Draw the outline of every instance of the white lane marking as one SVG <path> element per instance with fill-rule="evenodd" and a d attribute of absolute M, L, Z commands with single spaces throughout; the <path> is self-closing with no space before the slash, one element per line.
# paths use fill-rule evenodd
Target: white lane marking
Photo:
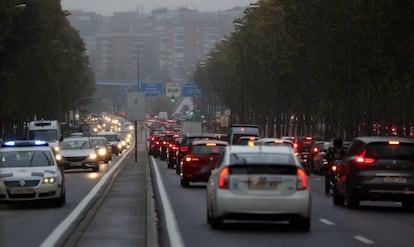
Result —
<path fill-rule="evenodd" d="M 156 177 L 157 185 L 160 194 L 160 198 L 163 205 L 165 220 L 166 220 L 167 230 L 170 241 L 170 246 L 175 247 L 185 247 L 177 222 L 176 221 L 176 217 L 170 203 L 170 201 L 166 192 L 162 178 L 159 173 L 159 170 L 155 160 L 151 155 L 151 163 L 154 169 Z"/>
<path fill-rule="evenodd" d="M 319 221 L 327 225 L 335 225 L 335 223 L 323 218 L 322 218 L 320 219 L 319 220 Z"/>
<path fill-rule="evenodd" d="M 40 247 L 45 247 L 56 246 L 59 240 L 63 235 L 63 234 L 67 232 L 70 227 L 76 220 L 85 209 L 92 199 L 96 196 L 99 191 L 106 183 L 112 176 L 112 175 L 117 169 L 117 168 L 129 154 L 131 152 L 132 148 L 120 158 L 117 163 L 112 166 L 111 168 L 94 187 L 82 200 L 78 205 L 51 233 L 41 244 Z"/>
<path fill-rule="evenodd" d="M 361 235 L 355 235 L 354 238 L 355 239 L 365 244 L 374 244 L 375 242 L 369 239 L 364 237 Z"/>

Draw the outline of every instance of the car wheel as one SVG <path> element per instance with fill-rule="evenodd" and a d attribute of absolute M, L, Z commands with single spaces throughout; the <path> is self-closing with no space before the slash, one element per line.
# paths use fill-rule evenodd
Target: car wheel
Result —
<path fill-rule="evenodd" d="M 330 181 L 329 176 L 325 176 L 325 194 L 329 194 L 330 192 Z"/>
<path fill-rule="evenodd" d="M 175 169 L 176 167 L 176 174 L 178 174 L 179 176 L 180 172 L 180 167 L 177 163 Z"/>
<path fill-rule="evenodd" d="M 339 205 L 344 205 L 345 199 L 344 197 L 338 194 L 338 190 L 336 185 L 334 185 L 333 190 L 333 204 L 336 205 L 341 206 Z"/>
<path fill-rule="evenodd" d="M 223 227 L 223 218 L 221 217 L 216 217 L 212 216 L 211 221 L 211 225 L 213 229 L 219 229 Z"/>
<path fill-rule="evenodd" d="M 207 199 L 207 208 L 206 212 L 207 216 L 207 223 L 210 224 L 212 223 L 211 208 L 210 204 Z"/>
<path fill-rule="evenodd" d="M 185 180 L 186 179 L 181 179 L 180 182 L 182 187 L 189 187 L 189 181 Z"/>
<path fill-rule="evenodd" d="M 299 230 L 304 231 L 309 231 L 311 226 L 311 219 L 309 218 L 301 218 L 294 220 L 290 222 L 293 227 Z"/>
<path fill-rule="evenodd" d="M 63 186 L 61 190 L 61 193 L 59 198 L 53 199 L 54 200 L 52 202 L 53 206 L 58 207 L 63 207 L 64 203 L 65 205 L 66 199 L 66 195 L 64 186 L 62 185 Z"/>
<path fill-rule="evenodd" d="M 414 206 L 414 201 L 412 200 L 406 200 L 401 202 L 402 204 L 402 208 L 406 210 L 409 210 L 413 208 Z"/>
<path fill-rule="evenodd" d="M 350 188 L 349 181 L 346 188 L 346 192 L 345 201 L 348 208 L 358 208 L 359 206 L 360 201 L 351 193 L 351 189 Z"/>
<path fill-rule="evenodd" d="M 99 164 L 96 164 L 96 165 L 93 169 L 92 171 L 94 172 L 98 172 L 99 170 Z"/>

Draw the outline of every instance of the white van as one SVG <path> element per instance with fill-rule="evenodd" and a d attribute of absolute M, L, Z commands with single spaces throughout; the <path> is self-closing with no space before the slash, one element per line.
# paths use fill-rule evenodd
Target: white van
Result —
<path fill-rule="evenodd" d="M 32 121 L 30 123 L 29 122 L 27 139 L 32 140 L 43 140 L 48 141 L 49 145 L 53 147 L 57 146 L 59 142 L 63 139 L 61 133 L 60 125 L 58 121 L 56 120 L 40 120 L 36 121 Z"/>

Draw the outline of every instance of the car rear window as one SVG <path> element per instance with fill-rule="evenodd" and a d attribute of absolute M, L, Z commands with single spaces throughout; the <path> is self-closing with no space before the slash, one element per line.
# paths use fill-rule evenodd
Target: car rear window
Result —
<path fill-rule="evenodd" d="M 294 156 L 290 154 L 276 153 L 233 153 L 230 157 L 230 164 L 264 164 L 294 165 L 295 163 Z"/>
<path fill-rule="evenodd" d="M 224 152 L 225 146 L 223 145 L 208 146 L 204 144 L 205 145 L 199 145 L 193 146 L 192 151 L 193 154 L 221 154 Z"/>
<path fill-rule="evenodd" d="M 414 146 L 413 144 L 409 144 L 401 143 L 396 145 L 392 145 L 387 143 L 374 143 L 367 145 L 365 149 L 366 151 L 366 157 L 378 159 L 389 159 L 410 160 L 414 160 Z"/>

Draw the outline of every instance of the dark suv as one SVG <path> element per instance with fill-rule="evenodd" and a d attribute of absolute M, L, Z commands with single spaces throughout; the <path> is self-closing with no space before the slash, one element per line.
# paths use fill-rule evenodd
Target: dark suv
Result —
<path fill-rule="evenodd" d="M 354 208 L 359 206 L 360 201 L 367 200 L 390 201 L 397 201 L 402 203 L 402 207 L 408 209 L 414 207 L 414 139 L 410 138 L 390 136 L 384 137 L 358 137 L 353 140 L 343 160 L 343 163 L 338 167 L 333 189 L 333 203 L 336 205 L 341 205 L 345 203 L 349 208 Z"/>

